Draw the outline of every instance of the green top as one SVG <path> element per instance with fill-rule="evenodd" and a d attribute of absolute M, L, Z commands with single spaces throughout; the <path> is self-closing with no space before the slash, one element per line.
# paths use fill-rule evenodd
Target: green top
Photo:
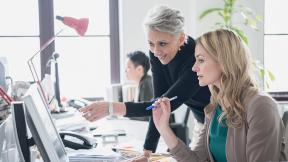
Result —
<path fill-rule="evenodd" d="M 216 162 L 227 162 L 226 155 L 226 145 L 227 131 L 228 129 L 226 125 L 225 124 L 225 119 L 223 122 L 219 123 L 218 120 L 222 112 L 221 107 L 218 105 L 216 108 L 214 117 L 212 120 L 210 128 L 209 143 L 209 145 L 210 151 L 215 161 Z"/>

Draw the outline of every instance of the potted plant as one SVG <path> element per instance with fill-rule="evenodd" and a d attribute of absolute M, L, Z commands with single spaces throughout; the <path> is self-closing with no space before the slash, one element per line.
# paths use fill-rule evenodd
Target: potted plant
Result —
<path fill-rule="evenodd" d="M 205 10 L 200 14 L 199 19 L 201 20 L 209 15 L 213 14 L 217 14 L 220 18 L 218 22 L 217 20 L 213 25 L 217 28 L 223 28 L 228 29 L 235 32 L 247 45 L 248 43 L 248 39 L 246 35 L 243 30 L 239 27 L 239 22 L 233 22 L 233 16 L 236 14 L 240 14 L 242 17 L 242 22 L 240 22 L 240 23 L 245 25 L 256 31 L 258 31 L 257 23 L 263 22 L 262 21 L 262 17 L 256 14 L 248 7 L 241 5 L 236 5 L 236 0 L 222 0 L 224 3 L 224 5 L 219 7 L 212 7 Z M 266 78 L 263 80 L 265 80 L 264 84 L 265 88 L 269 88 L 270 83 L 274 80 L 275 80 L 275 77 L 271 71 L 267 69 L 258 61 L 254 61 L 253 64 L 256 69 L 258 72 L 260 78 Z"/>

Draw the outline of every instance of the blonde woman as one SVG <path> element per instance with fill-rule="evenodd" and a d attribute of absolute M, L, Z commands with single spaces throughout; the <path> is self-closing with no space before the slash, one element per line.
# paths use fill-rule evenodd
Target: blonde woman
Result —
<path fill-rule="evenodd" d="M 239 38 L 232 31 L 222 29 L 207 33 L 200 37 L 196 42 L 195 56 L 196 60 L 192 70 L 197 73 L 200 87 L 208 85 L 211 93 L 211 98 L 210 103 L 205 109 L 205 123 L 197 146 L 192 150 L 181 142 L 173 133 L 168 123 L 171 109 L 169 100 L 166 98 L 161 98 L 156 102 L 157 108 L 153 110 L 153 118 L 156 127 L 170 149 L 173 156 L 180 162 L 196 161 L 237 162 L 276 161 L 285 160 L 281 151 L 282 146 L 284 126 L 279 114 L 276 102 L 267 94 L 259 90 L 251 76 L 250 70 L 251 64 L 248 50 Z"/>

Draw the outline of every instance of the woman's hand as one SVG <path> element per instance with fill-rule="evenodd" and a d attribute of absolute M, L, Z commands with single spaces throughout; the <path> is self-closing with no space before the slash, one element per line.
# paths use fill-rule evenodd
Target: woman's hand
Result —
<path fill-rule="evenodd" d="M 156 127 L 159 132 L 161 133 L 169 128 L 169 120 L 171 112 L 171 108 L 169 99 L 165 97 L 158 99 L 155 103 L 155 107 L 153 111 L 153 120 Z"/>
<path fill-rule="evenodd" d="M 83 117 L 92 122 L 100 119 L 108 115 L 109 115 L 108 109 L 109 103 L 110 102 L 98 101 L 100 102 L 95 102 L 91 104 L 80 109 L 78 110 L 83 113 Z"/>
<path fill-rule="evenodd" d="M 176 136 L 170 127 L 169 123 L 169 119 L 171 112 L 170 100 L 167 98 L 160 98 L 162 99 L 158 99 L 156 103 L 155 102 L 156 107 L 153 111 L 153 120 L 156 127 L 159 132 L 163 138 L 169 149 L 173 149 L 178 143 L 178 140 Z"/>
<path fill-rule="evenodd" d="M 152 152 L 153 151 L 144 149 L 143 152 L 143 156 L 148 157 L 146 158 L 150 158 L 152 153 Z"/>
<path fill-rule="evenodd" d="M 148 162 L 148 158 L 143 155 L 142 155 L 140 156 L 139 156 L 130 161 L 131 162 Z"/>

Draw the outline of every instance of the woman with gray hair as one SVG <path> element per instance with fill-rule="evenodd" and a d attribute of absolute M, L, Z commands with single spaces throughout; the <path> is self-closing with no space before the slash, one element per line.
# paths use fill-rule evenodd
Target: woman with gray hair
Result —
<path fill-rule="evenodd" d="M 208 87 L 200 87 L 198 81 L 196 73 L 191 70 L 195 60 L 194 56 L 195 44 L 194 39 L 184 34 L 184 18 L 178 10 L 161 5 L 153 8 L 149 11 L 144 22 L 144 27 L 149 45 L 149 51 L 152 74 L 153 79 L 154 93 L 154 98 L 165 97 L 171 98 L 177 95 L 177 99 L 171 102 L 171 110 L 173 111 L 183 104 L 187 105 L 192 111 L 198 123 L 204 123 L 204 113 L 203 108 L 209 103 L 210 95 Z M 96 102 L 81 109 L 80 111 L 83 112 L 85 118 L 90 121 L 98 120 L 110 114 L 128 116 L 126 117 L 151 116 L 151 111 L 145 109 L 154 103 L 154 101 L 137 103 L 131 102 L 122 103 L 110 102 Z M 160 136 L 153 122 L 152 118 L 149 123 L 149 126 L 144 146 L 145 155 L 149 156 L 151 152 L 155 152 Z"/>

